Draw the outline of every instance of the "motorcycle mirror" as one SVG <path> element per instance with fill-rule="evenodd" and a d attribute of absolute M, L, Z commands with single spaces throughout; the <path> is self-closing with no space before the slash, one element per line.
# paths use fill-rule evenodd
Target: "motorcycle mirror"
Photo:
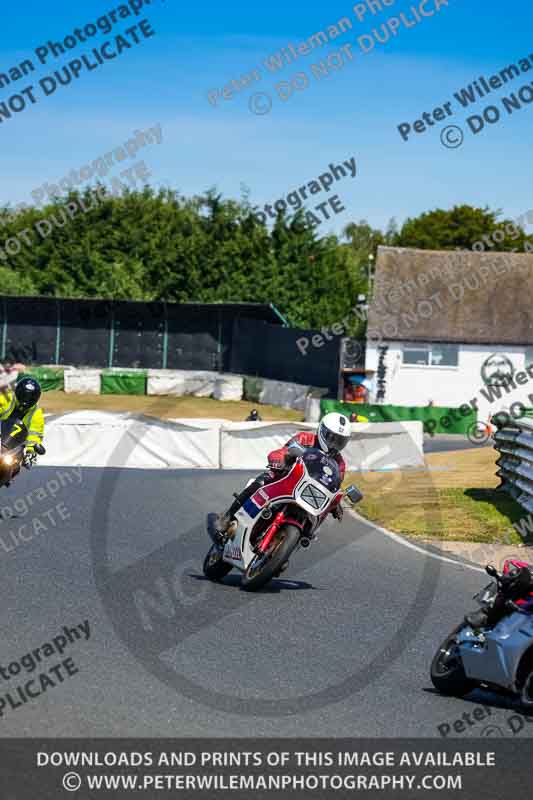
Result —
<path fill-rule="evenodd" d="M 348 498 L 354 505 L 359 502 L 363 499 L 363 494 L 358 490 L 356 486 L 352 484 L 347 488 L 345 493 Z"/>
<path fill-rule="evenodd" d="M 36 444 L 34 449 L 37 454 L 41 456 L 44 455 L 45 455 L 46 451 L 45 447 L 41 444 Z"/>
<path fill-rule="evenodd" d="M 498 578 L 499 574 L 496 568 L 492 565 L 487 565 L 486 567 L 486 571 L 488 575 L 494 578 Z"/>
<path fill-rule="evenodd" d="M 292 457 L 297 458 L 301 456 L 305 453 L 305 448 L 299 442 L 295 441 L 289 444 L 287 450 Z"/>

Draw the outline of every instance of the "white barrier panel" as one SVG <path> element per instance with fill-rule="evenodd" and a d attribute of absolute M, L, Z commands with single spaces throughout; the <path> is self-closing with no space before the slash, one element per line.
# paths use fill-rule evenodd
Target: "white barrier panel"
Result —
<path fill-rule="evenodd" d="M 191 395 L 199 397 L 208 397 L 214 394 L 217 378 L 221 377 L 218 372 L 211 371 L 161 370 L 148 370 L 147 395 L 173 395 L 180 396 Z"/>
<path fill-rule="evenodd" d="M 293 383 L 276 381 L 264 379 L 262 388 L 259 397 L 259 402 L 263 404 L 267 404 L 304 411 L 305 407 L 306 399 L 311 387 Z"/>
<path fill-rule="evenodd" d="M 318 424 L 320 420 L 321 416 L 321 402 L 320 398 L 314 397 L 310 395 L 306 398 L 304 418 L 306 422 Z"/>
<path fill-rule="evenodd" d="M 244 380 L 242 377 L 230 375 L 222 375 L 217 378 L 213 395 L 214 399 L 221 401 L 238 401 L 242 400 L 244 389 Z"/>
<path fill-rule="evenodd" d="M 342 453 L 349 470 L 367 470 L 390 469 L 409 467 L 420 467 L 424 465 L 423 442 L 423 426 L 421 422 L 408 422 L 404 423 L 373 423 L 353 425 L 351 441 Z M 281 447 L 297 432 L 303 430 L 316 430 L 316 425 L 303 423 L 280 423 L 224 423 L 220 429 L 221 443 L 220 461 L 222 469 L 239 469 L 260 470 L 266 468 L 268 452 Z"/>
<path fill-rule="evenodd" d="M 425 466 L 423 444 L 423 423 L 418 421 L 411 422 L 371 423 L 352 423 L 352 436 L 350 442 L 343 452 L 348 468 L 352 470 L 379 470 L 420 467 Z"/>
<path fill-rule="evenodd" d="M 315 425 L 289 422 L 255 423 L 230 423 L 212 419 L 158 420 L 147 416 L 89 411 L 47 417 L 45 440 L 47 454 L 38 461 L 44 465 L 156 469 L 175 468 L 243 469 L 257 471 L 266 468 L 268 453 L 284 445 L 296 433 L 304 429 L 317 430 Z M 352 426 L 352 439 L 343 453 L 349 470 L 387 469 L 423 466 L 423 431 L 421 422 L 359 424 Z"/>
<path fill-rule="evenodd" d="M 157 374 L 152 374 L 155 372 L 149 369 L 147 381 L 147 395 L 170 395 L 181 396 L 185 395 L 186 382 L 185 377 L 181 372 L 171 372 L 163 371 Z"/>
<path fill-rule="evenodd" d="M 100 394 L 101 388 L 101 370 L 97 369 L 92 370 L 88 369 L 85 370 L 71 369 L 64 372 L 64 389 L 66 393 Z"/>
<path fill-rule="evenodd" d="M 275 449 L 283 447 L 290 438 L 299 431 L 306 429 L 311 430 L 316 427 L 305 423 L 277 422 L 263 422 L 235 423 L 227 422 L 222 425 L 220 432 L 220 460 L 222 469 L 234 469 L 259 470 L 267 468 L 267 459 L 268 453 Z"/>
<path fill-rule="evenodd" d="M 103 412 L 81 411 L 47 419 L 45 437 L 47 454 L 38 460 L 40 464 L 54 466 L 119 467 L 150 469 L 181 468 L 206 468 L 217 469 L 219 465 L 220 437 L 220 421 L 199 419 L 178 421 L 159 420 L 138 415 L 115 414 Z"/>

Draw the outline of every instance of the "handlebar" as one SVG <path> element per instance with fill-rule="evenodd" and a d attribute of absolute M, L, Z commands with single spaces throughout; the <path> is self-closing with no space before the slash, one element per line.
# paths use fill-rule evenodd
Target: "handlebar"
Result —
<path fill-rule="evenodd" d="M 506 608 L 507 610 L 517 612 L 523 614 L 528 614 L 528 612 L 523 609 L 523 608 L 513 601 L 512 600 L 508 600 L 507 602 L 506 600 Z"/>
<path fill-rule="evenodd" d="M 513 576 L 508 576 L 498 572 L 498 570 L 492 565 L 488 565 L 485 569 L 488 575 L 494 578 L 497 582 L 499 586 L 503 587 L 507 584 L 511 583 L 513 579 Z"/>
<path fill-rule="evenodd" d="M 529 613 L 511 599 L 509 597 L 505 598 L 506 594 L 509 595 L 509 588 L 513 589 L 513 584 L 516 578 L 516 575 L 507 575 L 498 572 L 494 566 L 488 565 L 486 569 L 487 574 L 492 577 L 497 581 L 498 591 L 505 599 L 505 605 L 506 609 L 512 611 L 520 613 Z"/>

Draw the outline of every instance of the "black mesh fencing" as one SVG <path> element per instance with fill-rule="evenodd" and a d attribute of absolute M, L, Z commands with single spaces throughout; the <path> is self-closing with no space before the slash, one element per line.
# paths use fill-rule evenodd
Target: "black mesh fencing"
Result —
<path fill-rule="evenodd" d="M 272 306 L 255 304 L 185 304 L 44 298 L 0 297 L 0 357 L 3 362 L 22 362 L 28 365 L 71 365 L 75 366 L 202 370 L 230 372 L 327 388 L 332 396 L 336 396 L 339 367 L 339 338 L 335 337 L 316 348 L 311 342 L 320 332 L 285 327 L 280 316 Z M 308 339 L 305 356 L 297 343 Z"/>

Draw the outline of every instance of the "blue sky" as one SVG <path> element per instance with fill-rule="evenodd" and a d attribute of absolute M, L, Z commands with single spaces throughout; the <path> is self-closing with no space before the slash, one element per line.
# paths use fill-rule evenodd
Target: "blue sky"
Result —
<path fill-rule="evenodd" d="M 141 151 L 155 185 L 168 185 L 190 195 L 215 185 L 226 197 L 239 197 L 243 185 L 249 188 L 254 205 L 277 200 L 326 171 L 329 164 L 356 157 L 359 175 L 336 184 L 346 210 L 320 229 L 339 231 L 350 221 L 364 218 L 382 228 L 392 216 L 400 222 L 431 208 L 467 203 L 501 209 L 514 218 L 533 207 L 530 154 L 533 104 L 510 116 L 503 110 L 501 120 L 475 137 L 465 124 L 466 117 L 480 111 L 533 80 L 533 70 L 466 111 L 459 108 L 452 95 L 480 75 L 489 76 L 533 53 L 533 42 L 528 34 L 533 14 L 530 0 L 517 0 L 506 7 L 494 0 L 451 0 L 439 12 L 409 29 L 401 27 L 396 37 L 363 55 L 355 40 L 421 0 L 400 0 L 359 22 L 353 11 L 354 3 L 335 0 L 330 3 L 271 0 L 267 3 L 178 3 L 171 0 L 152 0 L 138 17 L 120 21 L 111 34 L 100 34 L 58 60 L 52 60 L 30 76 L 0 90 L 0 104 L 25 87 L 146 17 L 157 34 L 90 73 L 46 98 L 39 91 L 37 103 L 0 125 L 2 161 L 1 199 L 4 203 L 30 201 L 29 191 L 46 181 L 54 181 L 122 144 L 136 130 L 162 123 L 164 141 Z M 87 8 L 62 1 L 45 4 L 31 0 L 7 11 L 2 24 L 2 72 L 34 54 L 34 49 L 52 39 L 59 42 L 75 29 L 118 7 L 121 3 L 94 1 Z M 351 19 L 354 29 L 273 76 L 264 66 L 263 59 L 288 43 L 298 44 L 344 17 Z M 446 102 L 453 101 L 454 117 L 403 143 L 396 125 L 414 120 Z M 259 66 L 263 79 L 213 108 L 207 101 L 207 91 L 222 87 Z M 350 42 L 355 59 L 320 81 L 311 74 L 311 65 Z M 309 78 L 309 87 L 283 103 L 274 86 L 303 70 Z M 441 146 L 440 130 L 447 124 L 458 124 L 465 132 L 464 146 L 453 150 Z M 263 116 L 249 112 L 250 95 L 266 91 L 274 101 L 271 112 Z M 426 9 L 434 8 L 435 0 L 427 0 Z"/>

